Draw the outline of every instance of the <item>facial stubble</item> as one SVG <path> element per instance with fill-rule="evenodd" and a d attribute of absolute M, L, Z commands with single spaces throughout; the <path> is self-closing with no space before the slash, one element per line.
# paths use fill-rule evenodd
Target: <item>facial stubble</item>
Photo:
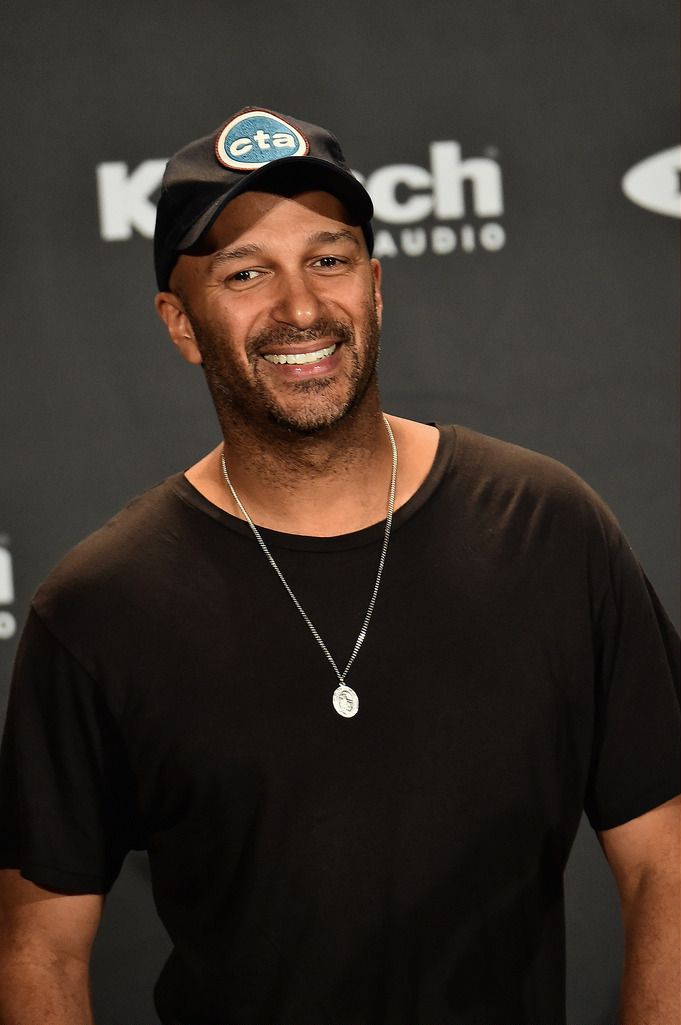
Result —
<path fill-rule="evenodd" d="M 255 427 L 263 421 L 286 431 L 309 436 L 333 426 L 358 408 L 375 382 L 380 343 L 380 329 L 375 299 L 372 295 L 366 305 L 361 327 L 361 340 L 359 344 L 352 326 L 342 321 L 322 318 L 304 332 L 284 324 L 249 338 L 244 348 L 250 375 L 233 356 L 233 346 L 221 326 L 198 322 L 184 304 L 201 353 L 204 372 L 222 429 L 247 426 Z M 298 404 L 292 409 L 280 400 L 267 379 L 262 352 L 285 351 L 288 347 L 309 343 L 321 338 L 337 340 L 342 346 L 348 362 L 346 395 L 342 399 L 335 394 L 336 378 L 322 377 L 286 383 L 287 392 L 302 399 L 310 397 L 310 405 Z"/>

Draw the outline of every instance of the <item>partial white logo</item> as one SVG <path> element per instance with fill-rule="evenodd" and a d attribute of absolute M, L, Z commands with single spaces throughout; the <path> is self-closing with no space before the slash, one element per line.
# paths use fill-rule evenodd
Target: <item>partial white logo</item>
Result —
<path fill-rule="evenodd" d="M 463 156 L 461 145 L 452 139 L 430 143 L 427 166 L 399 163 L 378 168 L 367 176 L 354 172 L 372 197 L 375 209 L 375 255 L 380 258 L 404 255 L 415 257 L 427 252 L 444 255 L 454 252 L 470 253 L 480 249 L 492 252 L 502 249 L 506 240 L 505 230 L 499 221 L 504 211 L 502 172 L 498 161 L 490 156 Z M 130 239 L 135 231 L 147 238 L 154 237 L 155 207 L 151 197 L 160 186 L 166 160 L 146 160 L 131 172 L 123 161 L 102 163 L 96 168 L 101 237 L 109 241 Z M 222 156 L 229 149 L 245 161 L 257 157 L 256 167 L 262 166 L 265 157 L 276 148 L 277 126 L 234 119 L 219 136 Z M 290 146 L 298 145 L 294 136 L 284 139 L 282 134 L 279 156 L 291 155 Z M 271 117 L 267 112 L 251 112 L 240 117 Z M 240 162 L 241 169 L 246 169 L 246 162 Z"/>
<path fill-rule="evenodd" d="M 397 231 L 376 226 L 374 255 L 381 258 L 400 255 L 419 256 L 428 251 L 443 256 L 457 249 L 469 253 L 480 247 L 489 251 L 499 250 L 505 243 L 505 232 L 499 222 L 486 220 L 500 217 L 504 210 L 501 169 L 497 161 L 489 157 L 471 157 L 463 159 L 460 143 L 453 141 L 432 142 L 429 148 L 429 168 L 408 164 L 396 164 L 377 169 L 366 178 L 355 172 L 367 189 L 374 204 L 376 219 L 386 225 L 410 225 Z"/>
<path fill-rule="evenodd" d="M 14 603 L 14 586 L 12 560 L 9 550 L 5 547 L 0 547 L 0 606 Z M 16 620 L 12 613 L 0 608 L 0 640 L 12 638 L 16 630 Z"/>
<path fill-rule="evenodd" d="M 630 169 L 622 179 L 622 188 L 628 199 L 642 207 L 656 213 L 670 216 L 681 217 L 681 146 L 675 146 L 645 159 Z"/>
<path fill-rule="evenodd" d="M 96 169 L 98 201 L 101 237 L 106 241 L 120 241 L 130 239 L 135 229 L 144 238 L 152 238 L 155 226 L 156 208 L 150 197 L 160 186 L 167 161 L 163 158 L 143 161 L 132 173 L 124 162 L 107 162 L 98 165 Z"/>

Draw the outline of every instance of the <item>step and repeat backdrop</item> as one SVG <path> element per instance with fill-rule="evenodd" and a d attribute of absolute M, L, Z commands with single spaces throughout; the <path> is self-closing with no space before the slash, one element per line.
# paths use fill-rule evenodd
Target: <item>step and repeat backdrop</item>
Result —
<path fill-rule="evenodd" d="M 383 262 L 386 309 L 380 372 L 385 409 L 418 420 L 461 423 L 558 457 L 587 479 L 614 509 L 671 615 L 677 619 L 677 246 L 681 163 L 676 113 L 676 12 L 671 0 L 578 0 L 562 5 L 516 0 L 409 3 L 405 0 L 314 4 L 299 0 L 271 8 L 206 0 L 105 4 L 99 0 L 37 1 L 5 8 L 2 41 L 4 144 L 0 165 L 3 317 L 0 544 L 0 720 L 4 711 L 16 643 L 32 592 L 60 555 L 139 491 L 193 462 L 218 441 L 217 427 L 200 372 L 176 356 L 153 310 L 154 281 L 150 240 L 163 165 L 170 154 L 248 104 L 270 107 L 333 129 L 376 203 L 376 253 Z M 594 836 L 581 828 L 567 875 L 569 1021 L 583 1025 L 614 1025 L 622 938 L 615 890 Z M 132 856 L 109 899 L 94 958 L 94 998 L 98 1025 L 154 1023 L 151 988 L 169 945 L 154 915 L 144 856 Z"/>

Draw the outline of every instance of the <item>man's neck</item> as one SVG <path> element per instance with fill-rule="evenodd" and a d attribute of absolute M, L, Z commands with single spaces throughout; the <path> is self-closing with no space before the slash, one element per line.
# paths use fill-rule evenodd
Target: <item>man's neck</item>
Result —
<path fill-rule="evenodd" d="M 269 433 L 267 439 L 253 438 L 242 432 L 225 432 L 224 456 L 233 485 L 250 516 L 258 523 L 283 532 L 328 536 L 350 532 L 385 518 L 391 467 L 391 448 L 380 408 L 353 412 L 331 427 L 313 434 L 299 434 L 279 427 Z"/>
<path fill-rule="evenodd" d="M 386 516 L 392 459 L 391 446 L 381 411 L 377 408 L 353 418 L 352 414 L 332 428 L 314 435 L 293 435 L 289 432 L 273 433 L 267 444 L 247 431 L 225 430 L 224 455 L 231 481 L 244 506 L 256 524 L 286 533 L 313 536 L 335 536 L 359 530 L 383 520 Z M 437 445 L 437 431 L 424 425 L 389 417 L 398 446 L 399 460 L 396 508 L 407 500 L 422 482 L 431 467 Z M 243 518 L 227 487 L 221 468 L 222 444 L 186 472 L 187 479 L 211 502 L 235 516 Z"/>

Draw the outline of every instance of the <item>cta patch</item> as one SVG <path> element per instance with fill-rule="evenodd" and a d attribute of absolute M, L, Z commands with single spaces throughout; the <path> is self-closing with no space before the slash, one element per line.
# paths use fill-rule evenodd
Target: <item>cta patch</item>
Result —
<path fill-rule="evenodd" d="M 238 115 L 228 122 L 216 138 L 215 149 L 217 158 L 222 165 L 232 170 L 248 172 L 255 170 L 272 161 L 283 157 L 304 156 L 309 152 L 309 144 L 306 138 L 295 128 L 282 118 L 264 110 L 251 110 Z"/>

